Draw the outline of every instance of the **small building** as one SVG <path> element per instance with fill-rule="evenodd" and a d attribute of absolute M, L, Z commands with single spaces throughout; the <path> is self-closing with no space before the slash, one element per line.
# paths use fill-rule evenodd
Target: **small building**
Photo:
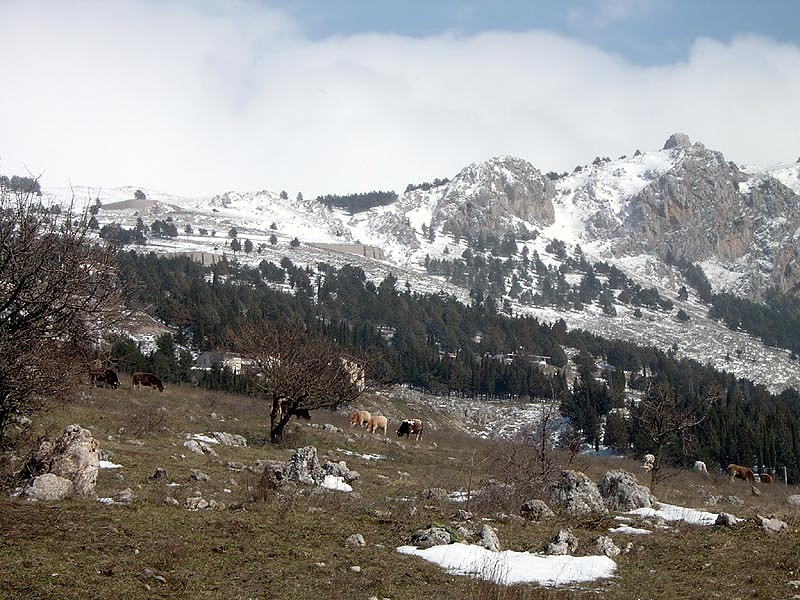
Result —
<path fill-rule="evenodd" d="M 241 354 L 218 350 L 202 352 L 195 361 L 195 368 L 203 370 L 208 370 L 216 366 L 223 368 L 227 368 L 234 373 L 241 373 L 243 366 L 251 365 L 252 361 L 243 358 Z"/>

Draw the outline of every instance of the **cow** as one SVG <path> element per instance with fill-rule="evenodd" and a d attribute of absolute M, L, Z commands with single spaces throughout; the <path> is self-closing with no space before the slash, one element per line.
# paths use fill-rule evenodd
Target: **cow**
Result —
<path fill-rule="evenodd" d="M 90 383 L 94 385 L 111 386 L 114 390 L 120 387 L 119 379 L 116 372 L 109 368 L 93 368 L 90 372 Z"/>
<path fill-rule="evenodd" d="M 371 417 L 368 423 L 367 428 L 368 431 L 374 434 L 376 430 L 383 428 L 384 436 L 387 436 L 388 420 L 385 416 L 379 415 L 371 416 Z"/>
<path fill-rule="evenodd" d="M 409 440 L 411 435 L 415 435 L 417 441 L 421 438 L 423 431 L 423 424 L 421 420 L 417 419 L 407 419 L 402 421 L 400 426 L 396 432 L 398 437 L 402 437 L 404 434 Z"/>
<path fill-rule="evenodd" d="M 653 469 L 655 462 L 655 456 L 651 454 L 646 454 L 644 457 L 644 461 L 641 467 L 643 469 L 649 471 Z"/>
<path fill-rule="evenodd" d="M 164 387 L 160 379 L 155 375 L 151 373 L 137 372 L 132 375 L 132 382 L 134 389 L 138 389 L 142 386 L 150 387 L 151 390 L 156 389 L 163 393 Z"/>
<path fill-rule="evenodd" d="M 693 466 L 693 471 L 704 476 L 708 476 L 707 468 L 706 464 L 702 461 L 696 460 Z"/>
<path fill-rule="evenodd" d="M 290 401 L 287 399 L 281 399 L 278 403 L 278 413 L 279 419 L 283 414 L 288 412 L 289 416 L 294 415 L 298 421 L 301 417 L 306 420 L 311 420 L 310 410 L 303 408 L 291 407 Z"/>
<path fill-rule="evenodd" d="M 766 473 L 761 473 L 760 478 L 761 482 L 765 484 L 769 484 L 774 483 L 775 479 L 773 475 Z"/>
<path fill-rule="evenodd" d="M 728 470 L 730 481 L 733 482 L 737 477 L 753 484 L 755 481 L 755 476 L 753 470 L 749 467 L 737 465 L 732 463 L 728 465 Z"/>
<path fill-rule="evenodd" d="M 369 423 L 372 416 L 368 411 L 362 410 L 358 410 L 351 415 L 350 424 L 352 426 L 366 427 Z"/>

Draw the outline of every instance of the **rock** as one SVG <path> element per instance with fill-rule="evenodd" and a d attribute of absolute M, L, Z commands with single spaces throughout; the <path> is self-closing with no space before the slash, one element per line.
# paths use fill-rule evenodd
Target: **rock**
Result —
<path fill-rule="evenodd" d="M 674 133 L 667 139 L 662 149 L 666 150 L 673 148 L 691 148 L 691 142 L 689 136 L 685 134 L 681 133 Z"/>
<path fill-rule="evenodd" d="M 439 501 L 441 502 L 449 500 L 449 494 L 447 490 L 443 488 L 436 487 L 434 488 L 429 488 L 423 489 L 420 494 L 420 498 L 424 500 L 435 501 Z"/>
<path fill-rule="evenodd" d="M 171 497 L 168 496 L 163 499 L 164 504 L 170 505 L 173 506 L 179 506 L 179 502 L 175 498 Z"/>
<path fill-rule="evenodd" d="M 288 462 L 286 475 L 288 480 L 310 485 L 318 484 L 324 480 L 324 473 L 317 457 L 317 449 L 313 446 L 297 448 L 291 458 Z"/>
<path fill-rule="evenodd" d="M 245 437 L 237 434 L 232 434 L 224 432 L 212 432 L 212 436 L 222 445 L 234 447 L 247 447 L 247 441 Z"/>
<path fill-rule="evenodd" d="M 722 512 L 718 516 L 715 522 L 715 525 L 729 527 L 736 525 L 738 521 L 736 517 L 729 513 Z"/>
<path fill-rule="evenodd" d="M 75 423 L 66 427 L 60 438 L 54 441 L 47 439 L 42 442 L 28 463 L 28 470 L 37 475 L 45 473 L 50 473 L 70 480 L 73 484 L 75 494 L 85 497 L 93 497 L 100 463 L 97 443 L 89 430 L 83 428 Z"/>
<path fill-rule="evenodd" d="M 600 535 L 594 541 L 594 549 L 598 555 L 604 555 L 610 558 L 616 558 L 621 552 L 620 548 L 616 546 L 616 545 L 610 537 L 604 535 Z"/>
<path fill-rule="evenodd" d="M 148 478 L 151 479 L 158 480 L 167 479 L 168 475 L 166 470 L 160 467 L 157 467 L 154 473 Z"/>
<path fill-rule="evenodd" d="M 235 472 L 240 472 L 244 471 L 246 467 L 243 463 L 235 461 L 231 461 L 227 463 L 227 468 Z"/>
<path fill-rule="evenodd" d="M 568 516 L 584 516 L 595 512 L 606 513 L 607 511 L 602 498 L 599 493 L 597 485 L 582 472 L 573 470 L 563 470 L 561 474 L 559 480 L 551 486 L 550 491 L 552 503 Z"/>
<path fill-rule="evenodd" d="M 36 477 L 31 482 L 30 486 L 23 491 L 23 496 L 30 500 L 53 501 L 59 501 L 73 494 L 74 490 L 74 485 L 72 481 L 66 478 L 58 476 L 52 473 L 46 473 Z"/>
<path fill-rule="evenodd" d="M 135 496 L 131 488 L 126 488 L 118 492 L 115 496 L 115 501 L 120 503 L 129 504 L 135 500 Z"/>
<path fill-rule="evenodd" d="M 342 477 L 346 482 L 350 483 L 360 478 L 360 474 L 355 471 L 350 471 L 344 461 L 334 462 L 330 461 L 326 461 L 322 468 L 324 473 L 327 475 L 331 475 L 335 477 Z"/>
<path fill-rule="evenodd" d="M 628 511 L 640 508 L 652 508 L 656 500 L 647 487 L 639 484 L 635 476 L 631 473 L 624 470 L 611 470 L 606 473 L 599 487 L 599 491 L 605 502 L 612 510 L 623 511 Z"/>
<path fill-rule="evenodd" d="M 209 481 L 210 477 L 205 473 L 197 469 L 191 469 L 191 479 L 198 481 Z"/>
<path fill-rule="evenodd" d="M 334 425 L 328 423 L 324 423 L 326 424 L 322 425 L 322 430 L 327 432 L 334 433 L 344 433 L 344 431 L 340 428 Z"/>
<path fill-rule="evenodd" d="M 351 548 L 364 547 L 366 543 L 361 533 L 357 533 L 349 536 L 345 543 L 346 546 Z"/>
<path fill-rule="evenodd" d="M 560 530 L 549 544 L 545 547 L 545 555 L 565 555 L 570 554 L 576 550 L 578 546 L 578 542 L 577 540 L 570 530 Z"/>
<path fill-rule="evenodd" d="M 470 521 L 474 515 L 470 512 L 463 509 L 459 509 L 451 516 L 451 520 L 456 521 L 464 522 L 465 521 Z"/>
<path fill-rule="evenodd" d="M 555 516 L 553 512 L 542 499 L 532 499 L 525 502 L 520 509 L 520 514 L 525 520 L 538 521 Z"/>
<path fill-rule="evenodd" d="M 215 457 L 218 456 L 215 450 L 211 446 L 206 443 L 191 439 L 184 442 L 183 446 L 193 453 L 203 455 L 207 455 Z"/>
<path fill-rule="evenodd" d="M 756 486 L 751 486 L 751 491 L 752 495 L 757 496 L 761 496 L 762 493 L 761 492 Z"/>
<path fill-rule="evenodd" d="M 788 496 L 786 499 L 787 503 L 792 506 L 798 508 L 800 508 L 800 494 L 795 494 Z"/>
<path fill-rule="evenodd" d="M 525 519 L 519 515 L 509 514 L 502 512 L 495 515 L 495 516 L 498 521 L 506 523 L 509 522 L 513 523 L 517 525 L 525 525 Z"/>
<path fill-rule="evenodd" d="M 416 531 L 411 537 L 411 543 L 419 548 L 424 549 L 439 545 L 447 545 L 451 543 L 451 535 L 446 529 L 439 527 L 430 527 L 430 528 Z"/>
<path fill-rule="evenodd" d="M 757 514 L 757 519 L 761 527 L 766 531 L 775 533 L 780 531 L 784 529 L 788 529 L 788 524 L 780 519 L 763 517 Z"/>
<path fill-rule="evenodd" d="M 500 543 L 496 532 L 492 527 L 484 523 L 479 534 L 481 547 L 493 552 L 500 552 Z"/>
<path fill-rule="evenodd" d="M 357 573 L 361 572 L 361 567 L 357 565 L 354 565 L 350 567 L 350 569 L 351 571 Z"/>
<path fill-rule="evenodd" d="M 205 509 L 209 507 L 209 502 L 199 496 L 187 498 L 184 503 L 184 507 L 191 511 L 195 511 Z"/>

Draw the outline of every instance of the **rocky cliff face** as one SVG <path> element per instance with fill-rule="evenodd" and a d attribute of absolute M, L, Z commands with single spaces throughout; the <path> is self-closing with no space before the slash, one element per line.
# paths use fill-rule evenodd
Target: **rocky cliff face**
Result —
<path fill-rule="evenodd" d="M 552 182 L 528 162 L 518 158 L 501 157 L 470 165 L 461 171 L 447 186 L 443 186 L 441 198 L 433 213 L 433 225 L 446 231 L 465 233 L 491 233 L 499 237 L 509 232 L 519 232 L 529 224 L 535 227 L 543 227 L 552 223 L 554 218 L 553 199 L 555 192 Z"/>
<path fill-rule="evenodd" d="M 708 150 L 701 144 L 691 145 L 686 136 L 678 134 L 670 138 L 664 148 L 674 154 L 675 166 L 631 198 L 624 226 L 627 233 L 618 242 L 625 251 L 655 252 L 663 258 L 668 254 L 696 263 L 711 259 L 739 263 L 748 273 L 750 295 L 758 296 L 757 290 L 771 285 L 785 292 L 797 291 L 800 275 L 796 266 L 798 229 L 800 225 L 800 199 L 792 190 L 771 177 L 753 178 L 744 173 L 734 164 L 726 161 L 720 152 Z"/>

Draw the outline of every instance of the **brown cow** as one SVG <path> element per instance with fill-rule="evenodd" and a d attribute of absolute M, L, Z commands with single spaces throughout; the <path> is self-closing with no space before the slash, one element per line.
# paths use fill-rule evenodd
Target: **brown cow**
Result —
<path fill-rule="evenodd" d="M 369 421 L 367 426 L 367 430 L 372 433 L 375 433 L 376 430 L 382 428 L 384 432 L 385 437 L 387 433 L 388 423 L 388 419 L 384 416 L 379 415 L 377 416 L 372 416 Z"/>
<path fill-rule="evenodd" d="M 417 441 L 421 438 L 423 431 L 423 424 L 421 420 L 417 419 L 407 419 L 402 421 L 401 425 L 396 432 L 399 438 L 405 435 L 409 440 L 411 435 L 415 435 Z"/>
<path fill-rule="evenodd" d="M 769 484 L 774 483 L 775 479 L 773 475 L 766 473 L 761 473 L 760 478 L 761 482 L 765 484 Z"/>
<path fill-rule="evenodd" d="M 350 425 L 353 426 L 366 427 L 369 423 L 372 416 L 370 412 L 363 410 L 358 410 L 353 413 L 350 420 Z"/>
<path fill-rule="evenodd" d="M 161 392 L 164 392 L 164 387 L 160 379 L 155 375 L 151 373 L 137 372 L 133 374 L 132 381 L 134 389 L 140 389 L 141 386 L 146 386 L 152 388 L 150 390 L 157 389 Z"/>
<path fill-rule="evenodd" d="M 745 466 L 741 466 L 732 463 L 728 465 L 728 471 L 731 483 L 737 478 L 740 478 L 746 481 L 753 483 L 755 482 L 755 475 L 751 468 Z"/>

